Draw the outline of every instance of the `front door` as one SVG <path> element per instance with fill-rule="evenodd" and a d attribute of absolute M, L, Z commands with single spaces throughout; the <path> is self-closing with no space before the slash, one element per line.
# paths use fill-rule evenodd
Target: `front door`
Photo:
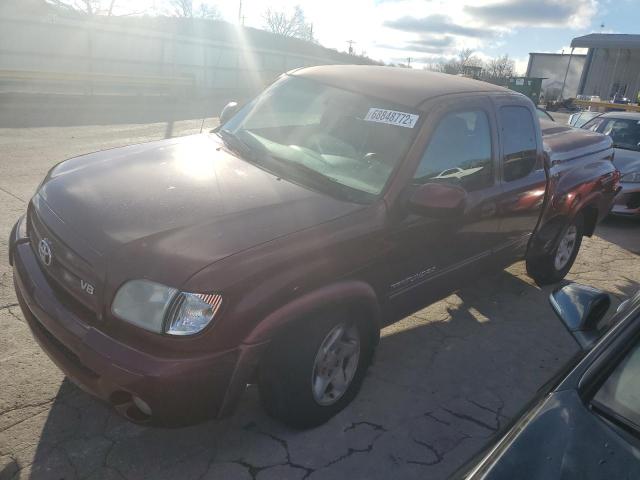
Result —
<path fill-rule="evenodd" d="M 431 297 L 447 290 L 452 279 L 470 274 L 490 257 L 492 250 L 500 241 L 497 201 L 502 193 L 497 175 L 498 153 L 497 133 L 493 107 L 487 98 L 478 98 L 455 104 L 450 101 L 441 107 L 441 113 L 432 112 L 433 119 L 424 126 L 432 132 L 407 190 L 425 183 L 447 183 L 462 187 L 468 194 L 463 214 L 446 218 L 410 213 L 406 207 L 397 221 L 390 226 L 389 239 L 394 248 L 388 271 L 390 280 L 387 293 L 392 302 L 403 302 L 417 296 L 419 303 L 429 303 Z"/>

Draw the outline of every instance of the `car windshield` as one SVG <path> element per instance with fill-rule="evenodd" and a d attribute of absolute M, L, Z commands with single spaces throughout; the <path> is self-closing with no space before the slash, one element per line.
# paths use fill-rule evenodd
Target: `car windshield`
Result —
<path fill-rule="evenodd" d="M 584 112 L 576 113 L 570 117 L 570 125 L 579 128 L 587 128 L 587 124 L 593 119 L 602 114 L 599 112 L 594 112 L 586 111 Z"/>
<path fill-rule="evenodd" d="M 597 131 L 611 137 L 616 148 L 640 151 L 640 119 L 603 118 L 597 129 Z"/>
<path fill-rule="evenodd" d="M 313 187 L 330 189 L 338 186 L 344 191 L 353 191 L 370 200 L 382 192 L 392 172 L 406 153 L 415 135 L 419 115 L 407 108 L 297 77 L 287 76 L 278 81 L 249 104 L 224 125 L 221 131 L 222 136 L 231 135 L 253 153 L 253 160 L 262 162 L 266 168 L 276 168 L 279 175 Z"/>

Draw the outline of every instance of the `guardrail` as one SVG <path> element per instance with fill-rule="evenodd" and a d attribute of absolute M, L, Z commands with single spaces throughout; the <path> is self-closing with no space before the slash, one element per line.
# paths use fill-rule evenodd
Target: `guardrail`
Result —
<path fill-rule="evenodd" d="M 585 107 L 591 107 L 591 109 L 603 109 L 606 111 L 611 109 L 638 112 L 640 112 L 640 105 L 624 104 L 619 104 L 615 103 L 598 101 L 578 100 L 574 100 L 575 104 Z"/>

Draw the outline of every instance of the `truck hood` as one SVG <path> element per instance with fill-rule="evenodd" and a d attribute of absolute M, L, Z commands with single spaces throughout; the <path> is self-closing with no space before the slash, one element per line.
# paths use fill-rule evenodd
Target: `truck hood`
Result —
<path fill-rule="evenodd" d="M 636 171 L 640 171 L 640 152 L 626 149 L 616 148 L 614 158 L 614 164 L 619 171 L 620 171 L 622 175 L 632 172 Z"/>
<path fill-rule="evenodd" d="M 65 161 L 51 171 L 37 194 L 63 223 L 66 231 L 56 233 L 63 237 L 77 236 L 99 256 L 112 258 L 126 256 L 129 262 L 147 264 L 148 271 L 158 270 L 162 261 L 164 270 L 172 268 L 194 271 L 222 258 L 259 244 L 339 217 L 362 207 L 358 204 L 343 201 L 284 180 L 228 152 L 218 136 L 205 134 L 126 147 L 86 155 Z M 71 246 L 77 239 L 68 241 Z"/>

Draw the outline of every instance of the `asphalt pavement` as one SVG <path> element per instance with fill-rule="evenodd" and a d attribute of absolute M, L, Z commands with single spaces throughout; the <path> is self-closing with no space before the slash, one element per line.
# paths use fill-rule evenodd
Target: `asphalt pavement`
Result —
<path fill-rule="evenodd" d="M 0 129 L 0 479 L 251 479 L 435 479 L 447 477 L 489 442 L 518 412 L 544 383 L 577 352 L 577 347 L 551 311 L 546 300 L 551 288 L 538 289 L 527 276 L 521 262 L 501 273 L 471 284 L 454 294 L 384 330 L 375 361 L 356 400 L 345 410 L 322 427 L 302 432 L 291 430 L 270 419 L 261 408 L 256 388 L 250 385 L 234 417 L 181 429 L 159 429 L 136 426 L 118 417 L 111 409 L 73 386 L 36 345 L 17 306 L 7 254 L 7 241 L 10 230 L 47 170 L 59 161 L 77 154 L 200 131 L 200 120 L 144 124 Z M 617 302 L 640 287 L 640 223 L 612 219 L 599 227 L 596 237 L 587 239 L 568 278 L 609 291 Z"/>

